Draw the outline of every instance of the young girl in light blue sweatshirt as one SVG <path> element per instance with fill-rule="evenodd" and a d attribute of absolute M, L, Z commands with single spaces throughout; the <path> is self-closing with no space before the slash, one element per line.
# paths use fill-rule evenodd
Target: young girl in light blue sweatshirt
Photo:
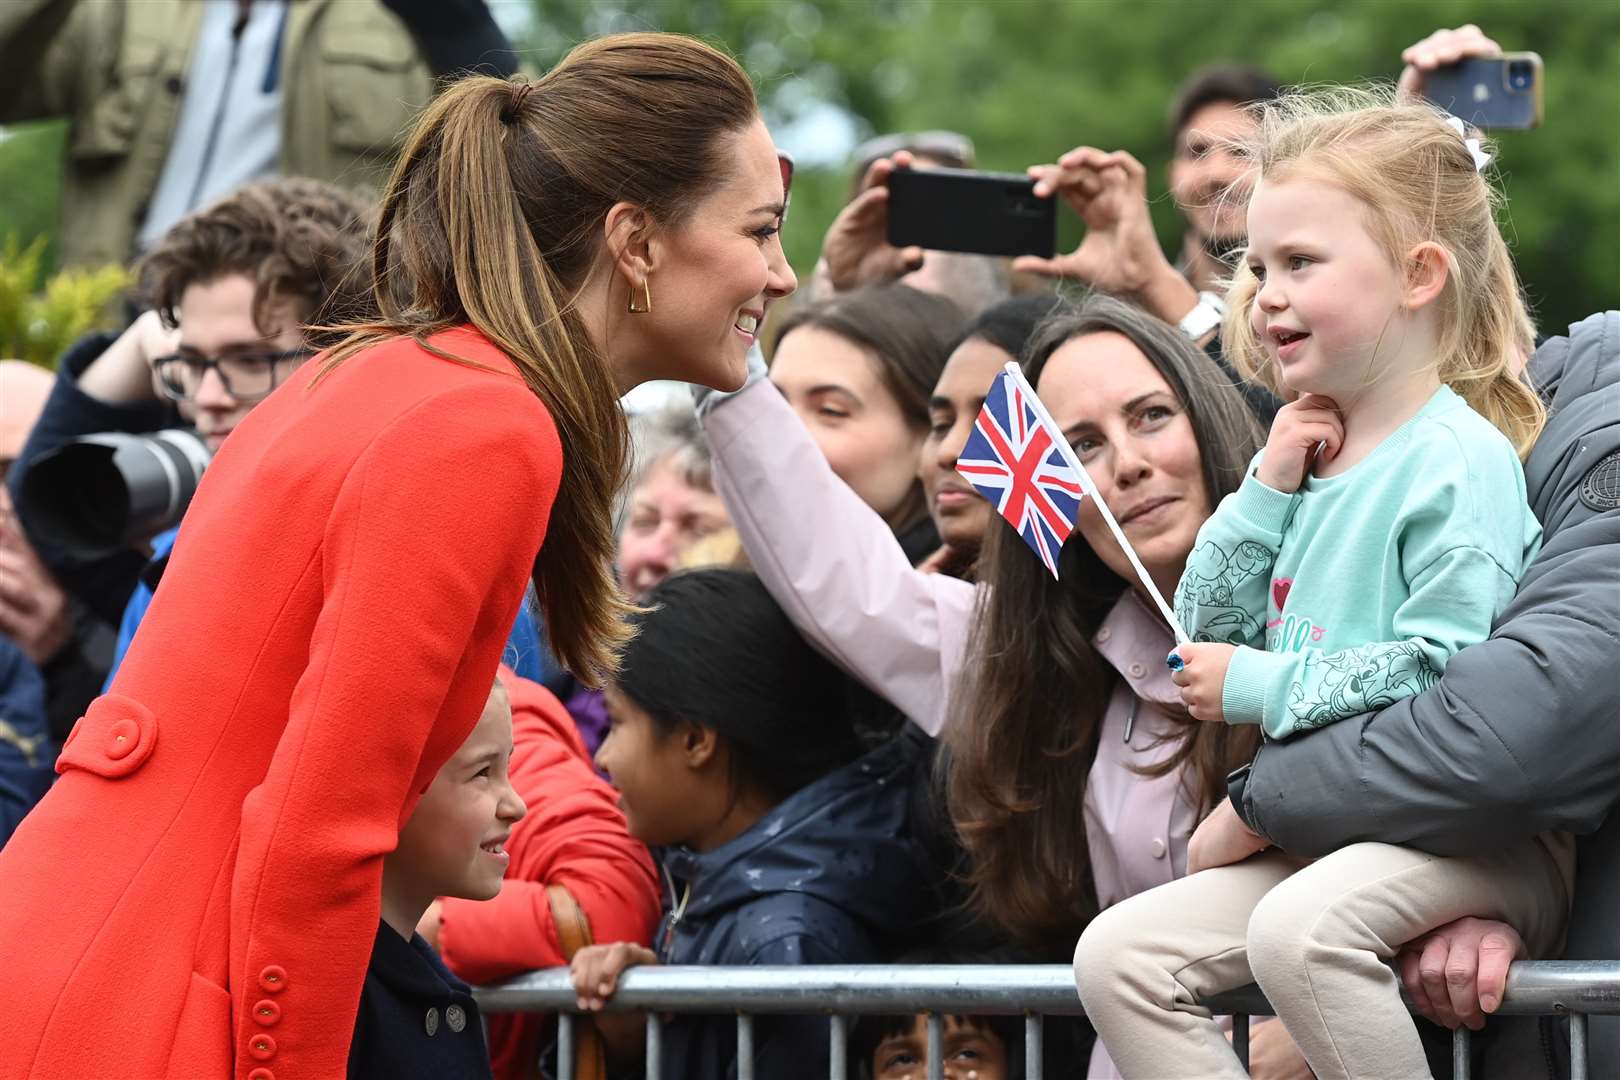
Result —
<path fill-rule="evenodd" d="M 1178 616 L 1192 637 L 1169 661 L 1192 718 L 1258 726 L 1278 740 L 1381 707 L 1434 685 L 1452 654 L 1487 637 L 1538 547 L 1542 530 L 1528 507 L 1520 462 L 1545 421 L 1541 402 L 1517 374 L 1534 341 L 1514 269 L 1494 219 L 1481 144 L 1433 106 L 1369 91 L 1339 90 L 1290 96 L 1262 108 L 1248 212 L 1249 246 L 1231 287 L 1224 343 L 1238 365 L 1290 397 L 1243 482 L 1203 526 L 1175 596 Z M 1425 1054 L 1388 962 L 1405 942 L 1466 914 L 1513 923 L 1538 956 L 1559 949 L 1573 870 L 1572 845 L 1560 834 L 1470 857 L 1442 857 L 1385 844 L 1356 843 L 1312 863 L 1265 847 L 1222 805 L 1192 837 L 1188 877 L 1119 903 L 1093 921 L 1076 948 L 1075 973 L 1086 1010 L 1123 1076 L 1244 1077 L 1244 1070 L 1201 998 L 1257 980 L 1318 1078 L 1428 1076 Z"/>

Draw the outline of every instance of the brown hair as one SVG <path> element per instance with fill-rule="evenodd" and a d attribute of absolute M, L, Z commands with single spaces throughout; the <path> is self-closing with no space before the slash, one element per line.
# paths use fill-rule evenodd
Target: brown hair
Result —
<path fill-rule="evenodd" d="M 229 274 L 243 274 L 255 281 L 252 315 L 256 327 L 268 336 L 275 328 L 269 324 L 270 307 L 291 301 L 301 322 L 317 326 L 363 318 L 374 312 L 369 254 L 372 242 L 373 209 L 368 203 L 327 183 L 306 179 L 282 179 L 246 185 L 226 198 L 183 218 L 167 231 L 138 267 L 141 296 L 170 328 L 177 326 L 176 310 L 188 286 L 209 283 Z M 325 343 L 317 332 L 310 339 L 317 346 Z"/>
<path fill-rule="evenodd" d="M 992 523 L 978 565 L 982 589 L 966 651 L 970 659 L 944 735 L 949 751 L 945 784 L 950 814 L 970 858 L 970 903 L 983 915 L 1025 943 L 1068 950 L 1096 909 L 1094 885 L 1083 829 L 1086 779 L 1117 676 L 1092 643 L 1096 632 L 1128 587 L 1076 531 L 1062 547 L 1055 581 L 1012 529 Z M 1248 462 L 1264 441 L 1262 430 L 1236 387 L 1201 352 L 1167 324 L 1120 300 L 1094 293 L 1077 308 L 1058 309 L 1039 332 L 1022 367 L 1033 385 L 1059 346 L 1086 333 L 1115 332 L 1129 339 L 1158 370 L 1186 411 L 1199 445 L 1204 483 L 1211 507 L 1238 486 Z M 1223 794 L 1226 772 L 1251 758 L 1258 741 L 1256 729 L 1187 720 L 1176 752 L 1148 776 L 1186 769 L 1193 802 L 1207 807 Z"/>
<path fill-rule="evenodd" d="M 892 283 L 865 287 L 797 307 L 784 318 L 776 335 L 777 345 L 796 328 L 813 327 L 836 334 L 869 353 L 883 385 L 896 402 L 906 425 L 915 433 L 926 432 L 929 423 L 928 402 L 948 358 L 961 339 L 966 322 L 964 312 L 949 298 Z M 927 510 L 920 482 L 914 482 L 896 532 L 903 532 L 927 516 Z"/>
<path fill-rule="evenodd" d="M 1543 402 L 1516 370 L 1533 351 L 1535 334 L 1512 259 L 1494 218 L 1500 197 L 1440 108 L 1420 99 L 1397 98 L 1390 89 L 1337 87 L 1289 94 L 1257 109 L 1258 132 L 1241 150 L 1254 161 L 1254 179 L 1316 178 L 1339 187 L 1365 205 L 1367 229 L 1395 268 L 1405 268 L 1412 248 L 1427 241 L 1440 245 L 1448 255 L 1447 281 L 1437 302 L 1441 327 L 1435 366 L 1438 377 L 1512 441 L 1521 458 L 1528 454 L 1547 418 Z M 1236 368 L 1276 390 L 1278 377 L 1249 319 L 1259 286 L 1245 259 L 1239 261 L 1230 285 L 1222 341 Z"/>
<path fill-rule="evenodd" d="M 584 682 L 595 683 L 617 667 L 617 652 L 632 634 L 625 619 L 633 609 L 614 581 L 613 500 L 625 474 L 630 444 L 613 372 L 579 316 L 576 299 L 598 257 L 604 216 L 620 200 L 642 207 L 659 225 L 673 226 L 720 177 L 722 136 L 744 130 L 758 114 L 754 91 L 745 73 L 728 55 L 695 39 L 674 34 L 637 33 L 608 36 L 578 45 L 546 76 L 524 85 L 476 75 L 456 82 L 427 107 L 411 133 L 384 197 L 374 260 L 381 319 L 356 326 L 331 356 L 332 365 L 388 338 L 405 334 L 426 348 L 428 335 L 469 322 L 512 359 L 557 426 L 564 452 L 564 476 L 534 576 L 551 646 L 560 661 Z"/>

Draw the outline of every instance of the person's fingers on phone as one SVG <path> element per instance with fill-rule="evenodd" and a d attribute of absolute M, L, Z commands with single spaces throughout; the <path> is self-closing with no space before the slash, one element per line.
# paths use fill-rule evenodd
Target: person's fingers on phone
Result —
<path fill-rule="evenodd" d="M 912 246 L 899 250 L 899 260 L 903 268 L 903 272 L 908 273 L 919 269 L 923 266 L 925 259 L 924 248 Z"/>
<path fill-rule="evenodd" d="M 1061 277 L 1066 276 L 1063 266 L 1057 259 L 1048 259 L 1043 257 L 1028 255 L 1014 257 L 1011 266 L 1012 270 L 1019 273 L 1027 273 L 1049 277 Z"/>
<path fill-rule="evenodd" d="M 1100 149 L 1088 146 L 1080 146 L 1066 153 L 1059 158 L 1058 164 L 1066 169 L 1087 168 L 1094 168 L 1100 166 L 1109 155 Z"/>
<path fill-rule="evenodd" d="M 1062 170 L 1060 166 L 1050 164 L 1030 165 L 1026 171 L 1030 179 L 1034 181 L 1033 194 L 1038 198 L 1044 198 L 1049 197 L 1058 190 L 1059 184 L 1062 174 Z"/>

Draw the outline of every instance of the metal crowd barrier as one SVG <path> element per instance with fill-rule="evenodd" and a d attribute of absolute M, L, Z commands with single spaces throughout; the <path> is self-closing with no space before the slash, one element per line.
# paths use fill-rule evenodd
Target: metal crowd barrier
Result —
<path fill-rule="evenodd" d="M 1083 1014 L 1069 965 L 1016 965 L 929 966 L 862 965 L 775 967 L 643 967 L 626 972 L 608 1008 L 612 1011 L 646 1011 L 647 1080 L 683 1080 L 660 1075 L 661 1013 L 737 1015 L 738 1080 L 753 1080 L 753 1017 L 758 1014 L 829 1014 L 831 1080 L 847 1080 L 847 1049 L 851 1015 L 927 1013 L 927 1077 L 943 1080 L 943 1016 L 974 1014 L 1023 1015 L 1027 1080 L 1042 1080 L 1042 1017 Z M 1513 964 L 1499 1015 L 1568 1015 L 1572 1080 L 1587 1080 L 1586 1015 L 1620 1015 L 1620 962 L 1528 961 Z M 486 1013 L 558 1012 L 558 1080 L 573 1080 L 574 1015 L 578 1010 L 567 968 L 534 972 L 474 992 Z M 1272 1012 L 1257 988 L 1250 987 L 1203 1002 L 1216 1013 L 1233 1016 L 1233 1042 L 1240 1059 L 1247 1065 L 1248 1017 Z M 1454 1080 L 1469 1080 L 1471 1032 L 1461 1028 L 1453 1036 Z"/>

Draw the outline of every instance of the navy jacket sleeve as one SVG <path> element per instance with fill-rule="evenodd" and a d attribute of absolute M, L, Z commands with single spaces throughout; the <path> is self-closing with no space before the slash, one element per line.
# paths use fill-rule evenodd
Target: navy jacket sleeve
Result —
<path fill-rule="evenodd" d="M 116 335 L 96 332 L 81 339 L 64 354 L 59 364 L 57 381 L 7 480 L 19 518 L 37 553 L 63 589 L 84 603 L 97 618 L 116 627 L 148 557 L 133 549 L 96 560 L 80 560 L 43 541 L 30 524 L 31 507 L 21 496 L 21 484 L 32 460 L 80 436 L 102 432 L 146 433 L 182 424 L 174 407 L 159 401 L 129 404 L 110 404 L 91 397 L 79 389 L 76 379 L 116 339 Z"/>
<path fill-rule="evenodd" d="M 1597 595 L 1597 583 L 1620 581 L 1620 511 L 1609 511 L 1564 529 L 1544 548 L 1490 640 L 1457 653 L 1437 686 L 1384 710 L 1261 748 L 1240 796 L 1240 811 L 1252 827 L 1292 854 L 1318 856 L 1359 840 L 1403 844 L 1444 855 L 1477 853 L 1550 828 L 1585 833 L 1598 828 L 1620 794 L 1620 685 L 1613 666 L 1620 653 L 1620 606 Z"/>
<path fill-rule="evenodd" d="M 0 637 L 0 847 L 4 845 L 24 816 L 43 796 L 50 784 L 55 751 L 47 736 L 44 698 L 45 692 L 43 677 L 17 646 L 7 638 Z"/>

